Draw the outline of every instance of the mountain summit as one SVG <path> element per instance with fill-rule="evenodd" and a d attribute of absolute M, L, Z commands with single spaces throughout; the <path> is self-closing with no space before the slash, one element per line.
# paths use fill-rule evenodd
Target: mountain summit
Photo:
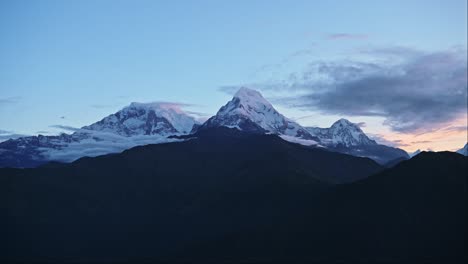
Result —
<path fill-rule="evenodd" d="M 149 135 L 160 134 L 158 135 L 186 134 L 190 132 L 194 125 L 198 124 L 196 120 L 182 111 L 178 105 L 171 103 L 157 102 L 159 103 L 138 103 L 134 102 L 116 113 L 106 117 L 100 121 L 88 126 L 83 127 L 83 129 L 108 132 L 124 136 L 145 135 Z"/>
<path fill-rule="evenodd" d="M 350 147 L 355 146 L 374 145 L 378 144 L 373 140 L 369 139 L 366 134 L 362 131 L 358 125 L 353 123 L 346 119 L 340 119 L 333 124 L 330 128 L 324 128 L 310 127 L 306 128 L 311 134 L 317 137 L 326 145 Z"/>
<path fill-rule="evenodd" d="M 353 123 L 346 119 L 341 119 L 337 121 L 329 128 L 307 127 L 307 131 L 313 136 L 317 137 L 322 145 L 330 150 L 356 156 L 367 157 L 372 159 L 383 165 L 392 162 L 404 160 L 409 158 L 408 154 L 403 150 L 379 144 L 375 141 L 369 138 L 361 129 L 357 124 Z"/>
<path fill-rule="evenodd" d="M 216 115 L 207 120 L 199 129 L 204 129 L 214 127 L 226 127 L 238 129 L 242 131 L 258 133 L 271 133 L 275 134 L 295 137 L 303 139 L 316 139 L 304 128 L 295 122 L 287 118 L 281 114 L 257 91 L 244 87 L 238 90 L 231 100 L 227 104 L 220 108 Z"/>

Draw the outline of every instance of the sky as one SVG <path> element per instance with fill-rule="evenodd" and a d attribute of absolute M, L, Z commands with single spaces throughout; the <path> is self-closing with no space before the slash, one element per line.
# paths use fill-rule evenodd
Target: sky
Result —
<path fill-rule="evenodd" d="M 339 118 L 344 117 L 361 125 L 364 131 L 379 142 L 413 151 L 417 149 L 454 150 L 463 147 L 467 140 L 467 55 L 467 0 L 317 1 L 115 1 L 72 1 L 19 1 L 0 1 L 0 140 L 23 135 L 53 135 L 93 123 L 131 103 L 159 101 L 183 103 L 189 111 L 201 113 L 201 118 L 208 118 L 227 102 L 238 87 L 245 86 L 259 90 L 281 113 L 305 126 L 328 127 Z"/>

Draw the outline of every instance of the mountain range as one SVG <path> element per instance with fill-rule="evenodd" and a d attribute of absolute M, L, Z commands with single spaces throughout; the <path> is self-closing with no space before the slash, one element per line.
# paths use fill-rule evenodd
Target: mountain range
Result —
<path fill-rule="evenodd" d="M 95 123 L 84 127 L 71 134 L 62 134 L 58 136 L 34 136 L 8 140 L 0 143 L 0 167 L 35 167 L 51 161 L 70 162 L 85 156 L 96 156 L 111 153 L 117 153 L 135 146 L 177 141 L 167 136 L 186 134 L 199 124 L 195 119 L 168 103 L 132 103 L 116 113 L 110 115 Z"/>
<path fill-rule="evenodd" d="M 249 133 L 276 134 L 285 140 L 313 147 L 324 148 L 333 151 L 351 155 L 371 158 L 381 164 L 385 164 L 391 161 L 409 159 L 408 154 L 403 150 L 379 144 L 372 140 L 356 125 L 344 119 L 340 119 L 329 128 L 320 128 L 304 127 L 280 114 L 259 92 L 246 88 L 241 88 L 227 104 L 220 108 L 216 115 L 210 118 L 202 124 L 195 119 L 178 108 L 168 103 L 133 103 L 119 111 L 93 124 L 84 127 L 71 134 L 63 134 L 56 136 L 34 136 L 8 140 L 0 143 L 0 167 L 35 167 L 51 161 L 70 162 L 85 156 L 96 156 L 111 153 L 117 153 L 135 146 L 171 142 L 181 140 L 171 136 L 185 135 L 209 128 L 218 127 L 225 127 L 234 128 Z"/>
<path fill-rule="evenodd" d="M 169 103 L 139 104 L 135 103 L 89 126 L 84 127 L 69 135 L 28 137 L 0 143 L 2 164 L 15 164 L 21 167 L 30 162 L 32 168 L 0 168 L 0 263 L 302 263 L 467 263 L 467 182 L 468 176 L 467 157 L 453 152 L 421 152 L 409 159 L 404 151 L 380 145 L 365 135 L 359 126 L 341 118 L 329 128 L 314 128 L 304 127 L 278 113 L 258 92 L 243 88 L 216 115 L 201 124 Z"/>

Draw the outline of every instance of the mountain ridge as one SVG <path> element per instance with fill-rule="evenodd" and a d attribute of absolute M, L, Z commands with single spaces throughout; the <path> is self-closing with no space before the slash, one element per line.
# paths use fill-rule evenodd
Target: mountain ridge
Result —
<path fill-rule="evenodd" d="M 236 92 L 231 100 L 221 107 L 215 115 L 202 124 L 184 112 L 178 104 L 161 102 L 151 103 L 132 103 L 128 106 L 88 126 L 85 126 L 72 134 L 63 134 L 59 136 L 35 136 L 0 142 L 0 167 L 12 166 L 17 167 L 34 167 L 49 161 L 69 162 L 84 156 L 95 156 L 110 153 L 117 153 L 129 148 L 140 145 L 153 144 L 182 140 L 174 136 L 192 134 L 198 131 L 216 127 L 224 127 L 235 128 L 247 133 L 272 134 L 278 135 L 284 140 L 312 147 L 322 147 L 333 151 L 355 156 L 372 158 L 381 164 L 396 160 L 409 158 L 406 152 L 402 150 L 378 144 L 364 133 L 359 126 L 345 119 L 338 120 L 329 128 L 319 128 L 303 127 L 280 113 L 257 91 L 244 87 Z"/>

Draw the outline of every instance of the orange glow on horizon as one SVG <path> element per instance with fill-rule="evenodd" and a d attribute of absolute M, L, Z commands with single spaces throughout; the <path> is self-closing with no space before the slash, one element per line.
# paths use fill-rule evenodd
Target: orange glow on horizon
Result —
<path fill-rule="evenodd" d="M 429 132 L 421 133 L 416 132 L 411 134 L 407 133 L 389 132 L 382 134 L 383 138 L 390 141 L 398 142 L 398 147 L 408 152 L 413 152 L 418 149 L 422 150 L 445 151 L 447 150 L 452 151 L 462 148 L 468 141 L 467 119 L 468 115 L 464 115 L 464 116 L 445 124 L 439 128 Z"/>

